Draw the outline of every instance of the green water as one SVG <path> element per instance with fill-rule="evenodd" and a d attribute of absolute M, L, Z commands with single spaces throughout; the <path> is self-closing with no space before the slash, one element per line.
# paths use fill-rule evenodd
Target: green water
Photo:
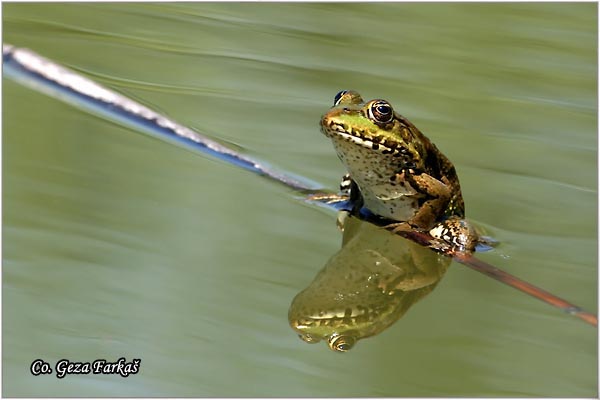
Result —
<path fill-rule="evenodd" d="M 460 265 L 452 265 L 434 292 L 410 309 L 400 321 L 380 335 L 363 341 L 345 355 L 302 342 L 288 326 L 287 313 L 293 297 L 307 286 L 341 244 L 333 213 L 301 203 L 287 190 L 229 165 L 154 140 L 5 80 L 3 84 L 3 396 L 404 396 L 597 397 L 597 329 Z M 357 89 L 366 98 L 385 98 L 429 136 L 457 166 L 469 215 L 502 244 L 480 258 L 597 313 L 597 5 L 592 3 L 420 4 L 190 4 L 28 4 L 4 3 L 4 41 L 37 52 L 168 114 L 172 118 L 278 167 L 308 177 L 334 190 L 344 170 L 316 123 L 339 89 Z M 140 372 L 127 378 L 105 375 L 32 376 L 29 365 L 38 357 L 53 365 L 62 358 L 89 362 L 101 358 L 114 362 L 120 357 L 141 359 Z"/>

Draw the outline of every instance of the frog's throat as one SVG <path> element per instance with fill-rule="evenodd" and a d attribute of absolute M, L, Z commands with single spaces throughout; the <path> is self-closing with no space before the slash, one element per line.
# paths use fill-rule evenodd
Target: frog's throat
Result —
<path fill-rule="evenodd" d="M 362 147 L 373 150 L 380 151 L 384 154 L 388 154 L 398 157 L 409 155 L 406 147 L 399 146 L 395 143 L 380 136 L 369 136 L 364 134 L 362 130 L 349 128 L 343 124 L 332 122 L 328 124 L 326 129 L 330 137 L 338 137 L 344 140 L 352 142 Z"/>

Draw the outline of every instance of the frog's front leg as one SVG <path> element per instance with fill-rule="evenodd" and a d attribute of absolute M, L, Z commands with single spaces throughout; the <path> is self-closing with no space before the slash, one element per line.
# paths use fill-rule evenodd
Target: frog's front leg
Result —
<path fill-rule="evenodd" d="M 310 201 L 316 201 L 323 202 L 328 204 L 349 201 L 353 205 L 352 198 L 352 187 L 356 185 L 352 180 L 348 173 L 342 177 L 340 184 L 340 189 L 339 193 L 335 194 L 328 194 L 322 193 L 315 195 L 310 195 L 306 197 Z"/>
<path fill-rule="evenodd" d="M 339 196 L 346 198 L 350 207 L 347 209 L 343 209 L 338 212 L 336 223 L 339 229 L 343 232 L 346 218 L 351 215 L 357 215 L 362 207 L 364 203 L 363 197 L 357 184 L 351 177 L 349 173 L 346 173 L 342 178 L 340 184 L 340 192 Z"/>
<path fill-rule="evenodd" d="M 351 193 L 352 187 L 354 183 L 349 173 L 345 173 L 347 174 L 343 175 L 339 185 L 340 195 L 343 195 L 349 197 L 351 196 Z"/>

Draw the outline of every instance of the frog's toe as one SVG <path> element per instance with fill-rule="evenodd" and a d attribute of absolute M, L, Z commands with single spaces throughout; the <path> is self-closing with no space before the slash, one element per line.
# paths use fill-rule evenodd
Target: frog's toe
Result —
<path fill-rule="evenodd" d="M 491 237 L 482 235 L 478 237 L 478 241 L 476 245 L 476 251 L 479 252 L 484 252 L 492 250 L 495 247 L 499 244 L 499 241 Z"/>
<path fill-rule="evenodd" d="M 469 222 L 463 219 L 457 218 L 450 218 L 433 227 L 428 233 L 433 237 L 442 240 L 452 246 L 454 250 L 471 252 L 474 251 L 476 246 L 479 242 L 479 234 L 473 225 Z"/>

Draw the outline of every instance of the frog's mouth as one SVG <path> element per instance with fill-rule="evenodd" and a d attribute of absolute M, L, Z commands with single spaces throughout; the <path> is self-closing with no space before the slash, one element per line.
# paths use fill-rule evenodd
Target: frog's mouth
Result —
<path fill-rule="evenodd" d="M 407 154 L 407 149 L 403 147 L 398 147 L 396 143 L 391 142 L 380 136 L 376 136 L 370 135 L 359 129 L 353 129 L 343 124 L 331 121 L 323 125 L 323 131 L 325 135 L 331 138 L 340 138 L 358 145 L 365 148 L 381 152 L 383 154 L 388 154 L 396 157 L 400 157 Z"/>

